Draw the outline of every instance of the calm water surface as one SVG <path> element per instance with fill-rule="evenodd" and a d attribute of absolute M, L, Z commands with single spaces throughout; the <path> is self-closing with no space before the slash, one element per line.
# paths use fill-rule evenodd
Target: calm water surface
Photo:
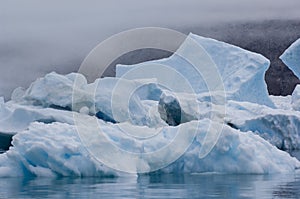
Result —
<path fill-rule="evenodd" d="M 33 178 L 29 179 L 19 178 L 0 178 L 0 198 L 300 198 L 300 174 L 279 175 L 232 175 L 208 174 L 171 175 L 144 175 L 136 178 L 134 177 L 103 179 L 97 178 L 58 178 L 54 179 L 48 178 Z M 299 151 L 292 154 L 300 157 Z"/>
<path fill-rule="evenodd" d="M 0 180 L 0 188 L 1 198 L 300 198 L 300 175 L 230 175 L 208 174 L 196 175 L 181 175 L 183 176 L 171 175 L 141 176 L 136 179 L 127 178 L 111 179 L 85 178 L 63 178 L 55 179 L 43 178 L 27 179 L 9 178 Z"/>

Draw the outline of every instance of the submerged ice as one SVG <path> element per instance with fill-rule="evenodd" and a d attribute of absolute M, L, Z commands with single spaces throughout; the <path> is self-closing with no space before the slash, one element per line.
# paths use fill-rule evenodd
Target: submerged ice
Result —
<path fill-rule="evenodd" d="M 298 86 L 291 97 L 269 97 L 264 79 L 264 75 L 269 65 L 269 61 L 261 55 L 219 41 L 190 34 L 178 50 L 169 58 L 147 62 L 129 66 L 117 65 L 117 77 L 101 78 L 92 83 L 88 83 L 82 74 L 74 73 L 63 75 L 52 72 L 32 83 L 28 89 L 18 88 L 12 94 L 11 101 L 6 102 L 0 97 L 0 133 L 13 136 L 12 145 L 9 150 L 0 155 L 0 177 L 25 176 L 95 176 L 106 177 L 128 175 L 122 171 L 129 171 L 133 173 L 156 171 L 166 173 L 186 173 L 209 172 L 232 173 L 271 173 L 294 172 L 300 168 L 300 162 L 283 150 L 300 149 L 300 115 L 299 88 Z M 212 85 L 215 78 L 221 78 L 222 85 Z M 207 70 L 199 73 L 199 68 L 192 65 L 196 63 Z M 126 152 L 134 155 L 126 157 Z M 214 69 L 204 68 L 211 65 Z M 217 77 L 214 71 L 218 71 Z"/>

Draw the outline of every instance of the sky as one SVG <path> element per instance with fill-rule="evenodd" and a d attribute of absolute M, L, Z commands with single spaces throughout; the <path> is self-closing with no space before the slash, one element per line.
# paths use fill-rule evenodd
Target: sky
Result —
<path fill-rule="evenodd" d="M 231 23 L 249 21 L 259 21 L 271 19 L 300 19 L 300 0 L 294 0 L 225 0 L 153 0 L 149 1 L 139 0 L 96 0 L 15 0 L 0 0 L 0 95 L 8 99 L 13 89 L 20 86 L 27 88 L 33 80 L 52 71 L 65 74 L 73 71 L 77 71 L 81 63 L 86 56 L 97 44 L 116 33 L 133 28 L 151 26 L 173 28 L 179 30 L 183 27 L 199 26 L 203 25 L 210 26 L 221 23 Z"/>

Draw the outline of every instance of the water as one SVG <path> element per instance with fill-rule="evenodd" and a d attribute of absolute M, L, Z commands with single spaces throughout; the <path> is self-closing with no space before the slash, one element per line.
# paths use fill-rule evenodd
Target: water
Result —
<path fill-rule="evenodd" d="M 42 178 L 29 179 L 9 178 L 0 180 L 0 198 L 300 198 L 300 175 L 231 175 L 209 174 L 201 174 L 196 175 L 167 175 L 141 176 L 136 179 L 129 178 L 110 179 L 88 178 L 60 178 L 56 179 Z"/>
<path fill-rule="evenodd" d="M 111 178 L 106 179 L 96 178 L 31 178 L 27 179 L 21 178 L 0 178 L 0 198 L 300 198 L 300 171 L 299 174 L 254 175 L 229 175 L 208 173 L 204 174 L 197 174 L 175 175 L 176 174 L 162 175 L 157 174 L 149 175 L 145 175 L 137 177 Z M 291 153 L 298 158 L 300 157 L 300 151 Z"/>

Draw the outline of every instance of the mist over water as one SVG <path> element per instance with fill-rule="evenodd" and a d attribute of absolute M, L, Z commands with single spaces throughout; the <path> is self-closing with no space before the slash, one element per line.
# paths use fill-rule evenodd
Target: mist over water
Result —
<path fill-rule="evenodd" d="M 1 2 L 0 13 L 0 96 L 4 95 L 8 100 L 13 89 L 19 86 L 28 87 L 31 82 L 49 72 L 67 73 L 78 70 L 80 64 L 88 53 L 99 43 L 110 36 L 119 32 L 133 28 L 149 26 L 156 26 L 172 28 L 186 33 L 193 31 L 201 36 L 204 31 L 206 36 L 214 36 L 215 27 L 223 23 L 225 28 L 232 24 L 237 24 L 246 22 L 251 24 L 267 20 L 300 20 L 299 12 L 300 2 L 296 0 L 282 1 L 271 1 L 248 0 L 242 2 L 237 0 L 223 1 L 213 0 L 207 1 L 189 0 L 183 2 L 179 0 L 155 1 L 140 1 L 136 0 L 120 1 L 73 1 L 69 0 L 61 2 L 57 0 L 49 1 L 27 0 L 29 1 L 11 0 Z M 220 34 L 219 39 L 227 38 L 225 29 L 224 35 Z M 288 32 L 300 32 L 297 28 Z M 236 43 L 243 45 L 243 40 Z M 200 31 L 194 31 L 196 27 Z M 281 40 L 285 40 L 285 34 Z M 265 31 L 259 29 L 260 33 Z"/>

